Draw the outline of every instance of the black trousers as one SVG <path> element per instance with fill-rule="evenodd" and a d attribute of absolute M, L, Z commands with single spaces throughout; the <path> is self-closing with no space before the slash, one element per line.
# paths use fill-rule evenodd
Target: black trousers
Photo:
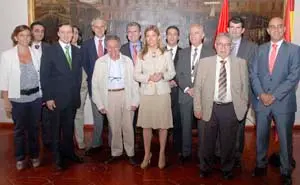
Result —
<path fill-rule="evenodd" d="M 57 108 L 54 110 L 49 112 L 51 122 L 52 134 L 52 150 L 53 154 L 54 162 L 57 163 L 61 161 L 63 157 L 71 157 L 75 155 L 74 148 L 73 135 L 74 137 L 74 121 L 76 112 L 76 108 L 72 106 L 69 106 L 61 110 Z"/>
<path fill-rule="evenodd" d="M 218 134 L 220 138 L 220 149 L 221 165 L 221 169 L 223 172 L 227 172 L 231 171 L 234 165 L 235 159 L 235 150 L 238 125 L 239 124 L 234 110 L 233 103 L 222 104 L 218 105 L 219 104 L 214 103 L 212 110 L 212 114 L 210 120 L 206 121 L 200 120 L 199 126 L 201 127 L 200 132 L 200 170 L 205 171 L 211 171 L 214 164 L 214 158 L 217 138 Z"/>
<path fill-rule="evenodd" d="M 50 116 L 49 113 L 50 115 L 48 108 L 45 106 L 43 106 L 42 109 L 41 127 L 41 132 L 42 140 L 43 144 L 47 146 L 51 146 L 52 141 L 51 126 Z"/>
<path fill-rule="evenodd" d="M 173 146 L 176 153 L 181 153 L 182 149 L 182 129 L 181 124 L 180 109 L 178 99 L 178 89 L 177 87 L 173 87 L 171 90 L 171 105 L 173 121 Z"/>
<path fill-rule="evenodd" d="M 23 103 L 12 102 L 12 114 L 13 120 L 15 124 L 14 131 L 15 154 L 17 162 L 25 159 L 27 151 L 28 150 L 31 159 L 39 158 L 39 138 L 38 125 L 40 120 L 41 112 L 41 99 L 39 98 L 31 102 Z"/>

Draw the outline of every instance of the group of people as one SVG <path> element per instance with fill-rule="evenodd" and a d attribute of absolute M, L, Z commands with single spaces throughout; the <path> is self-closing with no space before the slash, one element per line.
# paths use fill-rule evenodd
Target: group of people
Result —
<path fill-rule="evenodd" d="M 131 165 L 136 165 L 135 152 L 135 127 L 143 128 L 144 158 L 140 165 L 143 170 L 151 163 L 151 143 L 153 130 L 158 130 L 159 141 L 160 145 L 158 167 L 162 170 L 166 165 L 166 156 L 165 151 L 169 129 L 173 128 L 173 145 L 179 161 L 184 163 L 192 158 L 192 126 L 197 123 L 199 141 L 198 156 L 200 163 L 200 177 L 204 178 L 210 175 L 216 162 L 216 156 L 220 158 L 221 168 L 224 179 L 233 179 L 233 167 L 240 167 L 244 146 L 244 135 L 246 115 L 251 105 L 255 111 L 257 136 L 256 149 L 256 167 L 253 172 L 253 176 L 265 176 L 267 171 L 267 155 L 271 120 L 275 121 L 280 143 L 281 173 L 284 185 L 292 184 L 292 133 L 296 109 L 296 89 L 300 76 L 300 47 L 284 41 L 285 26 L 282 19 L 278 17 L 271 18 L 267 31 L 272 39 L 268 43 L 258 46 L 242 37 L 245 30 L 243 18 L 237 16 L 230 19 L 228 23 L 228 33 L 221 33 L 216 36 L 214 47 L 202 43 L 205 37 L 204 27 L 200 24 L 191 24 L 189 30 L 190 46 L 183 49 L 178 46 L 180 34 L 178 27 L 170 25 L 166 30 L 166 46 L 163 46 L 162 36 L 157 26 L 151 25 L 145 28 L 142 42 L 141 26 L 136 22 L 130 22 L 126 27 L 128 43 L 122 45 L 118 35 L 106 35 L 107 22 L 100 18 L 93 19 L 91 25 L 94 36 L 79 45 L 81 39 L 79 28 L 68 24 L 60 24 L 57 31 L 58 42 L 51 45 L 42 42 L 45 28 L 41 22 L 35 22 L 29 27 L 25 25 L 16 26 L 12 36 L 15 47 L 2 53 L 0 67 L 0 87 L 7 115 L 11 115 L 15 125 L 14 135 L 15 143 L 16 166 L 18 170 L 25 169 L 27 141 L 30 159 L 33 167 L 40 166 L 39 154 L 38 129 L 42 114 L 42 139 L 45 146 L 51 149 L 56 170 L 64 169 L 66 159 L 79 163 L 83 162 L 83 158 L 75 154 L 73 136 L 79 149 L 85 149 L 85 154 L 89 155 L 101 150 L 103 144 L 102 140 L 103 120 L 107 117 L 109 127 L 108 142 L 111 149 L 111 155 L 104 163 L 110 163 L 119 159 L 124 149 Z M 88 94 L 91 100 L 94 123 L 92 142 L 86 147 L 84 140 L 83 121 L 83 107 Z"/>

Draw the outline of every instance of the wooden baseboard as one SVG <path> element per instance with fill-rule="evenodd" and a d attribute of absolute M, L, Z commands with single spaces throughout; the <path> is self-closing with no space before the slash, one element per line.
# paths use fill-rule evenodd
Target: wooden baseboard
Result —
<path fill-rule="evenodd" d="M 0 129 L 12 129 L 14 125 L 13 123 L 5 122 L 0 122 Z M 255 130 L 255 127 L 257 126 L 253 125 L 246 125 L 246 131 L 251 131 Z M 93 129 L 94 125 L 93 127 L 93 124 L 86 124 L 85 126 L 84 124 L 84 129 L 90 130 Z M 294 126 L 294 130 L 300 130 L 300 124 L 295 124 Z"/>

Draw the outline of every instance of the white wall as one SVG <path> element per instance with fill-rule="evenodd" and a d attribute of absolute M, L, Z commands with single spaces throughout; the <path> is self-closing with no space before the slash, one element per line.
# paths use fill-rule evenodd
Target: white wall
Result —
<path fill-rule="evenodd" d="M 294 33 L 293 40 L 292 42 L 298 45 L 300 45 L 300 35 L 298 31 L 297 33 L 297 27 L 299 30 L 300 22 L 300 0 L 295 0 L 294 19 Z M 300 124 L 300 87 L 299 85 L 297 92 L 297 104 L 298 112 L 296 114 L 296 122 L 299 126 Z"/>
<path fill-rule="evenodd" d="M 28 24 L 28 19 L 27 0 L 0 0 L 0 20 L 1 24 L 0 35 L 0 52 L 4 51 L 12 46 L 12 42 L 10 38 L 12 32 L 15 26 L 21 24 Z M 6 119 L 5 113 L 3 109 L 3 102 L 4 101 L 0 100 L 0 122 L 11 122 L 10 120 Z"/>

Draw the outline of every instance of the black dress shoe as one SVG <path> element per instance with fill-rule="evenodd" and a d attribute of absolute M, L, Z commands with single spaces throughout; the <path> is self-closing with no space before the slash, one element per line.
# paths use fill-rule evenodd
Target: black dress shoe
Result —
<path fill-rule="evenodd" d="M 233 175 L 232 171 L 226 171 L 228 172 L 223 172 L 223 177 L 225 180 L 229 180 L 233 179 Z"/>
<path fill-rule="evenodd" d="M 128 160 L 131 165 L 135 166 L 139 163 L 136 162 L 135 156 L 132 156 L 128 157 Z"/>
<path fill-rule="evenodd" d="M 200 176 L 199 174 L 200 178 L 204 178 L 208 177 L 211 173 L 210 171 L 204 171 L 200 170 Z"/>
<path fill-rule="evenodd" d="M 70 160 L 77 163 L 83 163 L 84 162 L 83 158 L 76 155 L 71 155 L 73 156 L 69 157 Z"/>
<path fill-rule="evenodd" d="M 256 177 L 266 176 L 267 172 L 267 168 L 261 168 L 255 167 L 255 168 L 252 174 L 253 177 L 258 176 Z"/>
<path fill-rule="evenodd" d="M 282 181 L 283 185 L 292 185 L 292 180 L 291 175 L 282 175 Z"/>
<path fill-rule="evenodd" d="M 101 146 L 97 147 L 91 147 L 86 150 L 85 153 L 86 156 L 89 156 L 96 153 L 100 152 L 102 148 L 101 147 Z"/>
<path fill-rule="evenodd" d="M 111 156 L 103 163 L 108 164 L 112 163 L 116 161 L 121 157 L 119 156 Z"/>

